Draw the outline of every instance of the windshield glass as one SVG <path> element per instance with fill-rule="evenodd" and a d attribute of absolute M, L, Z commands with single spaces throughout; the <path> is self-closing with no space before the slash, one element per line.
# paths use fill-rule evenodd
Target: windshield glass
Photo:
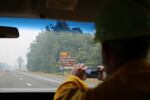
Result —
<path fill-rule="evenodd" d="M 80 63 L 85 63 L 88 67 L 87 74 L 97 69 L 97 65 L 101 65 L 101 51 L 99 43 L 94 42 L 95 24 L 91 22 L 77 22 L 57 20 L 30 19 L 20 18 L 12 18 L 0 17 L 0 26 L 11 26 L 19 28 L 19 34 L 20 34 L 19 38 L 9 39 L 0 38 L 0 92 L 4 92 L 23 91 L 55 91 L 60 84 L 70 75 L 71 67 L 72 69 L 73 64 Z M 86 81 L 90 87 L 94 87 L 99 83 L 98 79 L 91 76 Z"/>

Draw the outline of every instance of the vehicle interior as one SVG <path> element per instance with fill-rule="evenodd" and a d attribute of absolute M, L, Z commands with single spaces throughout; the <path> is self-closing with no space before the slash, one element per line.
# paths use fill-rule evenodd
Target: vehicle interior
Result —
<path fill-rule="evenodd" d="M 43 25 L 43 26 L 38 27 L 40 31 L 36 31 L 39 35 L 33 35 L 30 31 L 27 37 L 26 43 L 33 42 L 26 49 L 30 48 L 25 58 L 20 54 L 14 60 L 19 63 L 13 65 L 18 67 L 7 67 L 11 65 L 6 65 L 5 61 L 0 61 L 0 76 L 0 80 L 2 79 L 2 84 L 7 84 L 7 81 L 3 81 L 4 80 L 9 80 L 9 78 L 6 78 L 9 73 L 19 78 L 23 82 L 26 77 L 22 75 L 22 78 L 19 77 L 23 74 L 27 76 L 34 77 L 38 78 L 34 83 L 38 83 L 38 79 L 42 79 L 44 81 L 52 81 L 55 83 L 63 83 L 52 78 L 48 79 L 48 77 L 52 77 L 49 74 L 50 71 L 47 72 L 47 69 L 43 69 L 45 74 L 43 75 L 38 69 L 34 69 L 31 67 L 26 68 L 31 71 L 29 75 L 25 70 L 21 70 L 19 66 L 27 66 L 22 64 L 24 58 L 28 66 L 32 66 L 32 62 L 34 62 L 31 55 L 35 55 L 30 52 L 31 51 L 36 52 L 36 42 L 41 41 L 46 39 L 40 39 L 40 32 L 46 34 L 53 29 L 53 32 L 59 31 L 55 25 L 62 24 L 67 26 L 72 24 L 72 31 L 76 33 L 81 33 L 86 29 L 90 28 L 88 32 L 92 32 L 92 35 L 89 36 L 85 35 L 86 38 L 80 38 L 83 39 L 90 38 L 89 41 L 93 35 L 96 31 L 95 24 L 96 20 L 97 12 L 105 6 L 106 2 L 109 2 L 109 0 L 54 0 L 1 0 L 0 7 L 0 45 L 4 48 L 8 46 L 5 51 L 5 55 L 9 55 L 8 50 L 19 53 L 20 51 L 16 48 L 11 49 L 16 45 L 21 46 L 26 44 L 18 44 L 20 41 L 13 42 L 11 45 L 10 41 L 14 39 L 21 38 L 22 34 L 26 33 L 32 28 L 36 28 L 29 25 Z M 51 88 L 51 90 L 44 86 L 48 84 L 41 81 L 43 88 L 35 87 L 34 90 L 29 88 L 23 87 L 22 91 L 22 87 L 18 89 L 14 88 L 11 88 L 0 86 L 0 98 L 4 98 L 5 100 L 10 99 L 18 100 L 23 99 L 30 100 L 37 99 L 48 100 L 52 100 L 55 93 L 56 89 Z M 72 63 L 76 62 L 72 53 L 74 53 L 72 49 L 58 49 L 59 51 L 63 51 L 61 56 L 69 56 Z M 144 5 L 150 10 L 150 0 L 136 0 L 140 3 Z M 64 66 L 62 69 L 60 66 L 60 70 L 63 70 L 60 74 L 64 76 L 67 72 L 67 76 L 70 70 L 66 70 L 64 74 Z M 48 34 L 48 35 L 44 37 L 52 36 L 49 39 L 53 40 L 53 38 L 58 36 Z M 29 78 L 26 84 L 30 88 L 32 84 L 29 83 L 29 80 L 33 80 Z M 89 46 L 94 46 L 98 52 L 99 49 L 96 48 L 100 44 L 93 45 L 93 44 Z M 19 28 L 29 29 L 23 33 Z M 95 61 L 96 64 L 89 62 L 89 65 L 95 65 L 99 63 Z M 64 41 L 64 45 L 70 45 L 69 43 Z M 7 66 L 6 68 L 1 70 L 1 66 Z M 71 53 L 65 52 L 68 50 L 72 50 Z M 71 38 L 71 36 L 65 34 L 66 37 Z M 62 35 L 58 35 L 66 39 L 68 38 L 63 37 L 63 31 Z M 39 63 L 43 63 L 40 60 L 35 63 Z M 17 80 L 12 84 L 17 84 L 18 80 Z M 47 75 L 45 80 L 43 78 L 44 75 Z M 14 68 L 16 72 L 17 70 L 17 74 L 14 74 Z M 94 81 L 96 85 L 100 82 Z M 47 21 L 51 21 L 52 23 L 46 23 Z M 45 45 L 43 41 L 40 45 Z M 82 63 L 82 58 L 78 63 Z M 51 44 L 54 44 L 53 41 L 50 41 Z M 78 47 L 79 50 L 82 50 L 82 48 Z M 50 48 L 54 48 L 47 44 Z M 59 47 L 58 43 L 55 47 Z M 20 23 L 26 24 L 23 26 Z M 83 51 L 81 54 L 85 55 Z M 14 58 L 9 57 L 10 60 Z M 97 59 L 98 57 L 92 56 Z M 68 33 L 68 30 L 64 32 Z M 48 70 L 54 70 L 53 68 Z M 89 82 L 93 81 L 89 79 Z M 28 41 L 29 38 L 33 38 L 31 39 Z M 55 38 L 59 41 L 60 39 Z M 47 60 L 52 59 L 51 57 Z M 61 60 L 66 60 L 65 58 Z M 39 76 L 34 75 L 38 74 Z M 64 77 L 61 78 L 64 80 Z M 27 28 L 23 27 L 27 26 Z M 84 43 L 80 46 L 84 45 Z M 41 51 L 44 49 L 40 49 Z M 1 52 L 4 54 L 2 50 Z M 30 61 L 27 59 L 31 59 Z M 43 23 L 47 24 L 42 24 Z M 35 30 L 33 33 L 34 34 Z M 79 55 L 80 58 L 80 53 Z M 57 61 L 57 56 L 56 59 Z M 49 86 L 52 84 L 48 85 Z"/>

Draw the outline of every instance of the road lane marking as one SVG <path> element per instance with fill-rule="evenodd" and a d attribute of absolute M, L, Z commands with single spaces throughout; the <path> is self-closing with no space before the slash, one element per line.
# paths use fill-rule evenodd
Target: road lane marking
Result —
<path fill-rule="evenodd" d="M 29 86 L 31 86 L 31 84 L 29 83 L 26 84 Z"/>
<path fill-rule="evenodd" d="M 24 79 L 20 78 L 18 79 L 22 80 Z"/>
<path fill-rule="evenodd" d="M 53 82 L 59 84 L 63 83 L 61 82 L 63 81 L 58 81 L 53 79 L 41 77 L 42 76 L 38 76 L 30 74 L 29 74 L 22 72 L 18 72 L 18 73 L 28 76 L 35 78 L 44 80 Z"/>

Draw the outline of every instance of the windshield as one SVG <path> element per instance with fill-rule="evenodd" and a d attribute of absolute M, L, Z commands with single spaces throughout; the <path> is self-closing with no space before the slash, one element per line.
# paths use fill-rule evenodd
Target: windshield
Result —
<path fill-rule="evenodd" d="M 101 54 L 100 44 L 94 41 L 94 33 L 96 32 L 95 28 L 95 24 L 91 22 L 77 22 L 57 20 L 50 20 L 34 19 L 16 18 L 12 18 L 0 17 L 0 26 L 11 26 L 19 28 L 19 34 L 20 34 L 19 38 L 11 39 L 0 39 L 0 92 L 4 92 L 23 91 L 35 91 L 39 92 L 44 91 L 55 91 L 58 87 L 70 74 L 71 69 L 73 64 L 80 63 L 84 63 L 91 69 L 95 68 L 96 69 L 98 65 L 101 65 Z M 99 82 L 97 78 L 87 78 L 86 82 L 87 82 L 90 87 L 96 86 Z M 86 71 L 90 73 L 90 70 Z"/>

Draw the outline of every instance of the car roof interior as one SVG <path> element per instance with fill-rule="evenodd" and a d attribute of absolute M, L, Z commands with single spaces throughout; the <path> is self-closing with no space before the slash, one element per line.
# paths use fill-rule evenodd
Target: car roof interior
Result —
<path fill-rule="evenodd" d="M 97 9 L 102 6 L 105 0 L 68 0 L 1 0 L 0 7 L 0 16 L 17 17 L 37 18 L 41 18 L 58 19 L 76 20 L 79 21 L 94 21 L 96 16 Z"/>
<path fill-rule="evenodd" d="M 52 19 L 70 20 L 77 21 L 90 21 L 94 22 L 96 18 L 97 13 L 99 9 L 103 8 L 106 2 L 109 2 L 109 0 L 0 0 L 0 16 L 3 17 L 14 17 L 29 18 L 33 18 Z M 4 94 L 0 93 L 0 97 L 7 99 L 6 97 L 9 97 L 10 99 L 14 99 L 16 100 L 21 98 L 28 99 L 35 99 L 35 98 L 44 100 L 47 99 L 51 100 L 54 94 L 54 93 L 32 93 L 10 93 Z M 150 9 L 150 0 L 136 0 L 140 3 L 144 5 L 149 9 Z M 144 1 L 146 2 L 143 2 Z"/>
<path fill-rule="evenodd" d="M 41 18 L 58 19 L 76 20 L 79 21 L 95 21 L 97 12 L 100 9 L 104 6 L 106 2 L 109 2 L 109 0 L 71 0 L 1 0 L 0 7 L 0 16 L 16 17 L 20 17 L 37 18 Z M 150 5 L 150 0 L 135 0 L 137 1 L 145 6 L 149 9 Z"/>

